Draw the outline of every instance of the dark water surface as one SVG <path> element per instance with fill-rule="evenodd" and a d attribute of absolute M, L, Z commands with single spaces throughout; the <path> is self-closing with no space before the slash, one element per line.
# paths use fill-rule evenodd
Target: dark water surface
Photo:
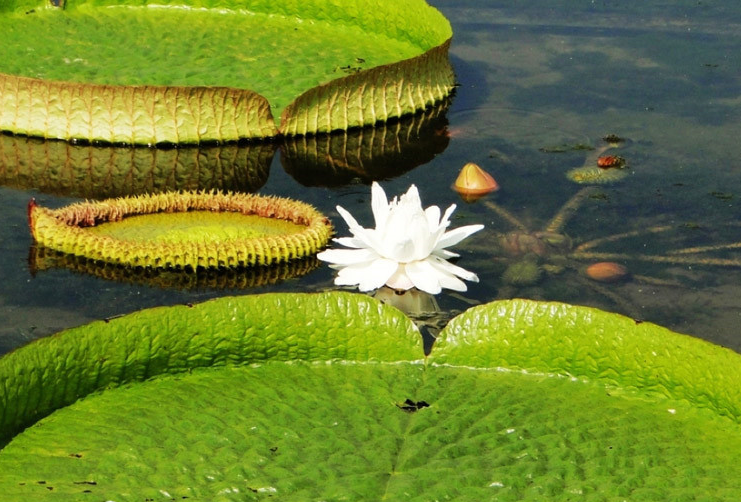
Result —
<path fill-rule="evenodd" d="M 32 196 L 42 205 L 57 207 L 87 197 L 121 195 L 132 189 L 139 191 L 194 188 L 256 189 L 261 193 L 301 198 L 331 216 L 341 236 L 348 231 L 333 207 L 339 203 L 370 227 L 370 180 L 379 179 L 390 196 L 404 192 L 412 182 L 419 187 L 424 205 L 458 203 L 454 226 L 482 222 L 487 228 L 458 247 L 461 266 L 478 273 L 481 280 L 462 295 L 440 294 L 424 308 L 453 312 L 497 298 L 526 297 L 590 305 L 658 323 L 741 351 L 741 252 L 732 244 L 741 241 L 739 209 L 741 163 L 737 147 L 741 118 L 741 4 L 708 1 L 678 2 L 648 1 L 629 9 L 623 2 L 514 2 L 439 0 L 433 3 L 451 20 L 455 33 L 451 56 L 460 85 L 446 115 L 418 119 L 415 123 L 339 140 L 291 144 L 274 153 L 274 146 L 225 147 L 214 149 L 156 152 L 126 149 L 94 149 L 0 137 L 0 353 L 60 329 L 149 307 L 200 301 L 217 296 L 274 291 L 311 291 L 332 288 L 333 272 L 325 265 L 306 265 L 299 276 L 270 285 L 249 286 L 266 279 L 245 274 L 178 277 L 140 273 L 127 277 L 114 269 L 92 270 L 89 264 L 65 263 L 32 250 L 26 219 L 26 204 Z M 582 196 L 560 230 L 574 244 L 559 254 L 539 258 L 539 280 L 520 285 L 507 274 L 524 259 L 493 253 L 491 243 L 516 228 L 502 214 L 507 212 L 522 224 L 521 233 L 543 230 L 564 204 L 578 194 Z M 592 160 L 599 150 L 606 134 L 615 134 L 627 140 L 611 151 L 628 159 L 628 177 L 584 192 L 565 173 Z M 629 269 L 633 278 L 614 284 L 597 284 L 585 278 L 581 269 L 591 262 L 573 252 L 581 243 L 616 235 L 598 248 Z M 466 205 L 450 187 L 463 163 L 478 162 L 498 180 L 502 190 L 477 202 Z M 359 167 L 339 153 L 356 144 L 375 146 Z M 107 179 L 104 165 L 124 165 L 134 157 L 139 162 L 125 179 Z M 19 165 L 31 156 L 40 167 L 32 169 Z M 88 167 L 76 175 L 70 165 Z M 692 247 L 702 248 L 688 254 L 680 251 Z"/>

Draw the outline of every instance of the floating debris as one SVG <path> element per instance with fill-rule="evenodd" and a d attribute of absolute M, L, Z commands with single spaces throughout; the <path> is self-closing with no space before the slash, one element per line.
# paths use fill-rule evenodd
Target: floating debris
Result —
<path fill-rule="evenodd" d="M 604 169 L 615 168 L 623 168 L 627 165 L 626 161 L 623 157 L 615 155 L 604 155 L 597 158 L 597 166 Z"/>
<path fill-rule="evenodd" d="M 565 144 L 553 146 L 548 146 L 539 148 L 539 151 L 546 153 L 561 153 L 573 151 L 590 151 L 595 150 L 593 146 L 586 144 L 577 143 L 575 144 Z"/>
<path fill-rule="evenodd" d="M 596 166 L 583 166 L 571 170 L 566 173 L 567 178 L 576 183 L 581 184 L 605 184 L 615 182 L 621 180 L 626 177 L 629 171 L 628 169 L 609 169 Z"/>
<path fill-rule="evenodd" d="M 615 144 L 622 143 L 625 139 L 615 134 L 609 134 L 603 137 L 602 136 L 602 140 L 608 143 Z"/>
<path fill-rule="evenodd" d="M 714 191 L 710 194 L 714 197 L 720 200 L 730 200 L 733 198 L 733 194 L 731 193 L 722 192 L 718 191 Z"/>
<path fill-rule="evenodd" d="M 411 413 L 415 412 L 423 408 L 429 407 L 431 405 L 424 401 L 414 401 L 408 398 L 402 403 L 397 403 L 397 407 L 404 411 Z"/>

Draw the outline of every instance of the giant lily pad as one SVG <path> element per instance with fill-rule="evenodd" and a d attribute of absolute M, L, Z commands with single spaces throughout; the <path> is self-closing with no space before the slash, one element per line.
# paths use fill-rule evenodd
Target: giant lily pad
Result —
<path fill-rule="evenodd" d="M 123 3 L 110 0 L 72 0 L 57 2 L 20 0 L 0 5 L 0 32 L 4 33 L 0 54 L 0 130 L 40 137 L 133 144 L 196 143 L 324 132 L 371 124 L 423 110 L 448 96 L 455 84 L 447 53 L 452 31 L 446 19 L 423 0 L 370 1 L 364 0 L 295 2 L 290 0 L 225 0 L 217 3 L 200 0 L 143 1 Z"/>
<path fill-rule="evenodd" d="M 741 493 L 741 355 L 650 324 L 588 308 L 520 300 L 501 301 L 469 310 L 451 322 L 427 361 L 421 360 L 422 348 L 414 325 L 398 311 L 359 294 L 326 293 L 313 295 L 283 294 L 218 299 L 200 305 L 152 309 L 105 323 L 98 322 L 34 342 L 0 359 L 0 428 L 7 443 L 0 452 L 0 488 L 8 498 L 23 500 L 133 500 L 144 499 L 259 500 L 270 497 L 282 500 L 738 500 Z"/>
<path fill-rule="evenodd" d="M 137 267 L 160 268 L 228 268 L 276 264 L 313 255 L 326 245 L 333 231 L 330 221 L 312 206 L 292 199 L 236 193 L 206 192 L 167 192 L 159 194 L 77 203 L 55 210 L 39 207 L 33 200 L 28 207 L 29 223 L 34 240 L 38 245 L 68 254 L 109 263 Z"/>

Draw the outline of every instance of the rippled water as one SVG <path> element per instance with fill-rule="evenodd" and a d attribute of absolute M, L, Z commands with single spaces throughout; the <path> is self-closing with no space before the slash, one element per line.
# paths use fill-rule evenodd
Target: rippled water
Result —
<path fill-rule="evenodd" d="M 729 2 L 642 2 L 639 13 L 616 2 L 555 3 L 551 1 L 508 2 L 447 0 L 432 2 L 452 21 L 455 35 L 450 54 L 460 83 L 447 115 L 417 120 L 411 129 L 393 129 L 319 144 L 292 144 L 255 153 L 250 147 L 158 152 L 73 148 L 63 144 L 41 144 L 3 136 L 0 148 L 0 254 L 0 353 L 64 328 L 153 306 L 199 301 L 216 296 L 274 291 L 309 291 L 332 288 L 333 272 L 325 266 L 302 268 L 302 276 L 269 285 L 248 286 L 261 278 L 241 276 L 172 277 L 142 273 L 126 278 L 104 269 L 94 276 L 83 264 L 66 264 L 33 251 L 26 221 L 26 204 L 32 196 L 42 205 L 56 207 L 94 195 L 91 179 L 113 197 L 131 189 L 197 188 L 258 189 L 260 193 L 301 198 L 329 214 L 342 235 L 347 229 L 333 207 L 340 204 L 370 226 L 370 180 L 380 179 L 388 194 L 401 194 L 412 182 L 419 187 L 425 205 L 458 203 L 454 226 L 482 221 L 487 229 L 466 241 L 459 264 L 478 273 L 482 280 L 463 295 L 440 294 L 432 306 L 453 313 L 496 298 L 527 297 L 590 305 L 659 323 L 741 351 L 741 265 L 741 252 L 729 246 L 709 252 L 683 254 L 676 251 L 692 247 L 717 247 L 741 241 L 738 203 L 741 165 L 736 146 L 741 117 L 741 7 Z M 612 151 L 626 158 L 630 166 L 627 178 L 585 193 L 561 231 L 576 245 L 619 234 L 599 250 L 618 254 L 633 278 L 614 284 L 597 284 L 585 279 L 579 269 L 590 261 L 548 256 L 541 260 L 543 272 L 536 284 L 510 284 L 502 277 L 519 259 L 492 255 L 489 244 L 514 227 L 502 214 L 509 213 L 528 231 L 542 230 L 563 205 L 582 189 L 566 178 L 566 172 L 585 163 L 594 153 L 575 146 L 601 147 L 606 134 L 617 134 L 627 140 Z M 497 178 L 502 190 L 482 200 L 466 205 L 450 187 L 461 165 L 475 161 Z M 149 167 L 122 180 L 106 180 L 103 157 L 116 164 L 135 157 Z M 340 154 L 348 144 L 376 145 L 359 169 Z M 31 156 L 40 168 L 19 170 L 18 162 Z M 257 179 L 246 179 L 242 170 L 261 163 Z M 89 170 L 73 176 L 63 158 Z M 332 155 L 313 155 L 328 148 Z"/>

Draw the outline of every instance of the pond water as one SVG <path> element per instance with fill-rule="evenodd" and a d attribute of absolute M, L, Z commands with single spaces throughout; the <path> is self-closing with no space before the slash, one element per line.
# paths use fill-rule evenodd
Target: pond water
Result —
<path fill-rule="evenodd" d="M 59 207 L 83 198 L 169 188 L 257 189 L 260 193 L 299 198 L 318 207 L 333 219 L 340 236 L 348 231 L 334 208 L 339 203 L 370 227 L 370 180 L 379 179 L 389 196 L 405 192 L 411 183 L 418 185 L 425 206 L 458 204 L 453 226 L 482 222 L 487 228 L 457 246 L 460 266 L 478 273 L 481 281 L 462 294 L 441 293 L 427 309 L 440 308 L 443 318 L 475 304 L 506 297 L 526 297 L 589 305 L 661 324 L 741 351 L 741 253 L 734 243 L 741 242 L 739 208 L 741 163 L 736 147 L 741 118 L 741 6 L 729 2 L 649 0 L 641 3 L 640 14 L 618 2 L 490 1 L 438 0 L 433 2 L 452 22 L 455 35 L 450 55 L 460 84 L 448 110 L 374 132 L 365 131 L 346 138 L 303 140 L 278 147 L 254 145 L 192 150 L 101 149 L 0 137 L 0 353 L 61 329 L 154 306 L 196 302 L 223 295 L 332 289 L 333 271 L 325 265 L 302 263 L 297 276 L 266 285 L 253 285 L 282 277 L 282 272 L 268 271 L 263 277 L 210 274 L 195 278 L 142 272 L 125 278 L 114 269 L 91 270 L 88 264 L 71 264 L 35 251 L 27 228 L 26 205 L 33 196 L 41 206 Z M 521 225 L 521 232 L 543 230 L 569 200 L 574 201 L 559 231 L 574 243 L 558 256 L 541 257 L 539 279 L 523 285 L 509 279 L 508 270 L 522 260 L 492 254 L 492 241 Z M 609 133 L 626 140 L 608 151 L 624 157 L 630 166 L 626 178 L 588 190 L 566 178 L 566 172 L 594 159 Z M 578 256 L 579 245 L 612 236 L 592 249 L 607 253 L 630 270 L 631 278 L 610 285 L 586 280 L 580 268 L 594 261 Z M 450 187 L 465 162 L 476 162 L 496 178 L 502 189 L 476 202 L 464 203 Z M 127 166 L 124 178 L 111 176 L 112 166 Z M 364 155 L 354 155 L 348 145 L 365 145 Z"/>

